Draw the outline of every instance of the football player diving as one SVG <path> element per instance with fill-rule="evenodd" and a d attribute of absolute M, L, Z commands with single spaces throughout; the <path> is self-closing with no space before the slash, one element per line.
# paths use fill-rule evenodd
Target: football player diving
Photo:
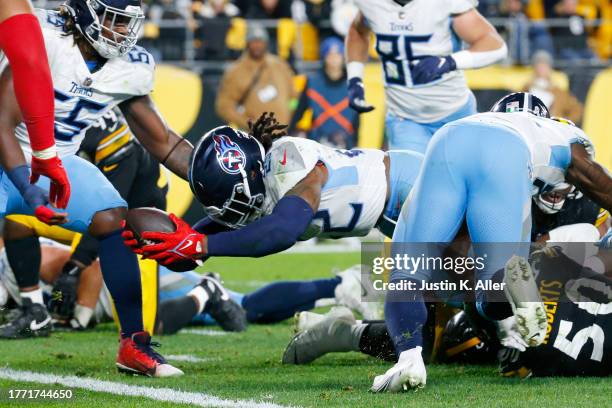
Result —
<path fill-rule="evenodd" d="M 251 293 L 245 294 L 225 290 L 216 276 L 199 274 L 193 271 L 179 273 L 173 272 L 153 261 L 139 260 L 143 293 L 143 319 L 147 330 L 161 334 L 172 334 L 189 324 L 218 324 L 226 330 L 239 331 L 246 329 L 246 320 L 252 323 L 273 323 L 292 317 L 296 312 L 311 309 L 322 299 L 351 307 L 368 318 L 379 318 L 380 308 L 360 302 L 362 289 L 358 270 L 353 269 L 338 273 L 336 277 L 306 281 L 287 281 L 268 284 Z M 98 253 L 98 241 L 88 234 L 77 234 L 57 226 L 48 227 L 29 216 L 11 215 L 5 218 L 11 232 L 29 228 L 37 235 L 48 239 L 43 241 L 40 279 L 44 292 L 50 299 L 47 303 L 52 316 L 56 319 L 54 327 L 82 330 L 102 317 L 112 319 L 112 302 L 107 291 L 103 286 L 99 263 L 94 261 Z M 87 130 L 78 154 L 97 166 L 126 200 L 129 208 L 154 207 L 165 210 L 168 187 L 165 173 L 156 160 L 135 140 L 119 111 L 114 109 L 108 112 Z M 20 272 L 11 270 L 11 266 L 18 268 L 24 254 L 4 251 L 0 257 L 0 280 L 16 302 L 22 304 L 14 276 Z M 29 327 L 31 320 L 22 315 L 0 329 L 0 337 L 18 338 L 49 335 L 50 325 L 33 332 Z M 72 250 L 49 240 L 73 246 Z M 50 284 L 54 288 L 47 292 Z"/>
<path fill-rule="evenodd" d="M 277 123 L 273 115 L 263 114 L 251 127 L 250 134 L 224 126 L 211 130 L 199 142 L 192 157 L 189 174 L 190 186 L 208 215 L 192 228 L 176 216 L 170 215 L 177 227 L 174 233 L 143 232 L 140 237 L 155 243 L 141 246 L 128 229 L 124 233 L 125 243 L 137 253 L 156 260 L 172 269 L 195 268 L 195 260 L 203 260 L 209 256 L 259 257 L 279 252 L 293 246 L 297 241 L 318 237 L 336 238 L 366 235 L 375 227 L 388 237 L 392 234 L 399 211 L 413 184 L 421 166 L 422 154 L 408 151 L 384 151 L 372 149 L 341 150 L 325 146 L 311 140 L 293 137 L 284 137 L 284 126 Z"/>
<path fill-rule="evenodd" d="M 121 325 L 121 338 L 116 366 L 121 371 L 159 377 L 181 375 L 182 371 L 170 365 L 152 349 L 150 335 L 143 330 L 141 284 L 137 258 L 123 245 L 120 234 L 128 205 L 113 186 L 94 165 L 75 155 L 87 129 L 109 110 L 117 105 L 123 113 L 132 131 L 146 149 L 167 168 L 183 178 L 187 177 L 189 157 L 192 151 L 191 144 L 169 129 L 157 111 L 149 95 L 153 88 L 154 62 L 150 54 L 135 45 L 144 17 L 139 0 L 69 0 L 56 12 L 40 10 L 36 12 L 42 28 L 55 91 L 55 136 L 58 153 L 66 169 L 72 188 L 72 197 L 64 213 L 55 220 L 68 229 L 82 233 L 87 232 L 99 240 L 99 256 L 105 283 L 113 299 Z M 41 290 L 37 289 L 40 258 L 40 244 L 31 231 L 5 241 L 6 247 L 15 247 L 29 254 L 22 258 L 18 279 L 23 301 L 22 312 L 33 316 L 33 329 L 44 327 L 49 320 L 35 310 L 44 307 Z M 0 141 L 14 148 L 18 140 L 26 157 L 31 157 L 32 149 L 13 89 L 13 75 L 4 62 L 0 83 Z M 2 179 L 3 214 L 34 214 L 20 194 L 18 187 L 3 172 Z M 20 156 L 4 157 L 5 164 L 11 169 L 20 163 Z M 48 181 L 42 179 L 37 182 L 41 188 L 48 188 Z"/>

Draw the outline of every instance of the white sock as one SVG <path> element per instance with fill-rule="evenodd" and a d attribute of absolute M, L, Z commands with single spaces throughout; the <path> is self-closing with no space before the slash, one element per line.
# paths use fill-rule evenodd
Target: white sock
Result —
<path fill-rule="evenodd" d="M 202 313 L 207 302 L 209 298 L 209 296 L 202 286 L 198 285 L 191 290 L 188 294 L 196 298 L 198 302 L 199 306 L 198 314 Z"/>
<path fill-rule="evenodd" d="M 35 289 L 37 290 L 26 292 L 20 292 L 21 299 L 28 298 L 34 303 L 44 305 L 43 297 L 43 293 L 41 288 Z"/>
<path fill-rule="evenodd" d="M 87 327 L 94 313 L 94 309 L 78 304 L 76 303 L 74 313 L 74 318 L 83 328 Z"/>

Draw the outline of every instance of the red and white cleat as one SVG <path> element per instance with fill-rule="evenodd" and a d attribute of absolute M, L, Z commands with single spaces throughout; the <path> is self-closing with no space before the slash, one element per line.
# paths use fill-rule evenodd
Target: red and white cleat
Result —
<path fill-rule="evenodd" d="M 151 337 L 148 332 L 135 332 L 130 338 L 121 339 L 116 364 L 119 371 L 126 373 L 144 375 L 151 377 L 167 377 L 180 376 L 184 374 L 181 370 L 167 363 L 165 359 L 159 354 L 153 350 L 152 346 L 159 346 L 159 343 L 151 342 Z"/>

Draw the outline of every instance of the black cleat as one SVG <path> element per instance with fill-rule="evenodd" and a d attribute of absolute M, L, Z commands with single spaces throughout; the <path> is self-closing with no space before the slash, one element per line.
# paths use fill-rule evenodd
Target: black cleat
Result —
<path fill-rule="evenodd" d="M 52 326 L 52 319 L 44 305 L 32 303 L 29 298 L 23 298 L 21 306 L 11 316 L 11 320 L 0 327 L 0 338 L 9 339 L 19 339 L 35 337 L 46 337 L 50 334 Z"/>
<path fill-rule="evenodd" d="M 247 327 L 246 312 L 241 306 L 231 299 L 230 295 L 221 283 L 218 274 L 208 273 L 199 284 L 205 290 L 209 297 L 205 305 L 204 312 L 209 313 L 222 328 L 226 331 L 240 332 L 246 330 Z"/>

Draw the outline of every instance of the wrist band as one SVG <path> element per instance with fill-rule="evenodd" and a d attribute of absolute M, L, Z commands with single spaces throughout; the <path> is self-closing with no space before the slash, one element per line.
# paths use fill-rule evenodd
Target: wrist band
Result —
<path fill-rule="evenodd" d="M 39 151 L 33 150 L 32 152 L 32 156 L 38 159 L 43 160 L 47 160 L 57 156 L 57 150 L 55 145 L 53 145 L 48 148 L 41 150 L 37 150 Z"/>
<path fill-rule="evenodd" d="M 365 67 L 364 63 L 357 61 L 353 61 L 348 63 L 346 67 L 347 71 L 347 77 L 349 80 L 353 78 L 363 78 L 364 68 Z"/>

